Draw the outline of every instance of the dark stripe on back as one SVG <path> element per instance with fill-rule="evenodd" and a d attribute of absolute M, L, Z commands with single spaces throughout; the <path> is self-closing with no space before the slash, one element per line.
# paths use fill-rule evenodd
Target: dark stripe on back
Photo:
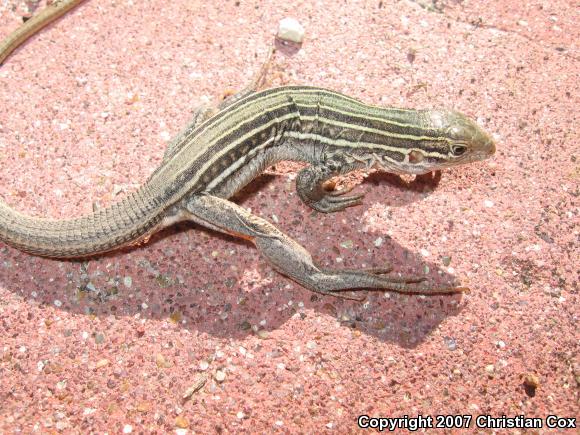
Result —
<path fill-rule="evenodd" d="M 274 120 L 288 114 L 293 113 L 294 107 L 289 101 L 286 105 L 272 111 L 267 109 L 264 113 L 253 119 L 240 125 L 240 127 L 231 133 L 224 136 L 218 141 L 211 146 L 195 160 L 194 164 L 190 166 L 175 179 L 174 183 L 166 189 L 165 196 L 169 197 L 179 190 L 183 184 L 187 184 L 194 175 L 199 174 L 200 183 L 196 186 L 196 192 L 201 190 L 218 175 L 253 148 L 260 145 L 271 137 L 277 134 L 281 126 L 279 122 L 274 122 L 267 128 L 258 128 Z M 212 164 L 205 172 L 200 173 L 204 164 L 214 158 L 214 156 L 224 149 L 228 147 L 254 129 L 258 129 L 255 134 L 250 137 L 229 150 Z M 272 142 L 271 146 L 278 145 Z"/>
<path fill-rule="evenodd" d="M 426 129 L 413 125 L 408 121 L 412 126 L 408 127 L 399 126 L 390 122 L 387 117 L 383 120 L 373 119 L 369 119 L 362 113 L 356 113 L 352 115 L 347 115 L 333 110 L 321 105 L 320 108 L 308 106 L 299 106 L 300 113 L 305 116 L 316 116 L 317 112 L 319 117 L 326 118 L 337 121 L 350 124 L 355 128 L 358 126 L 375 129 L 391 133 L 403 135 L 422 136 L 436 138 L 441 136 L 432 129 Z M 348 111 L 352 111 L 349 107 Z"/>

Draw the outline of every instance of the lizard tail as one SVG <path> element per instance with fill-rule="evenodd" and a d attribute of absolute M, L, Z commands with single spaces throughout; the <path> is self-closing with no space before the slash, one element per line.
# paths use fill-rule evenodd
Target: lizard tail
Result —
<path fill-rule="evenodd" d="M 24 24 L 14 31 L 0 43 L 0 66 L 8 56 L 17 48 L 28 39 L 49 24 L 65 14 L 85 0 L 56 0 L 47 6 L 38 14 L 27 20 Z"/>
<path fill-rule="evenodd" d="M 37 255 L 55 258 L 71 258 L 84 257 L 113 250 L 139 241 L 149 234 L 162 219 L 162 210 L 147 192 L 147 186 L 143 186 L 141 189 L 128 195 L 120 201 L 94 213 L 77 218 L 63 220 L 33 217 L 22 214 L 0 200 L 0 240 L 20 250 Z"/>

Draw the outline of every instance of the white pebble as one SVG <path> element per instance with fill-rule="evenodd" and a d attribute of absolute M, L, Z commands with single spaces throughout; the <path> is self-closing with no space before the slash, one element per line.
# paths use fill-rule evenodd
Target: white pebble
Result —
<path fill-rule="evenodd" d="M 535 251 L 537 252 L 541 250 L 541 246 L 538 244 L 534 244 L 526 247 L 525 250 L 529 252 L 530 251 Z"/>
<path fill-rule="evenodd" d="M 280 21 L 277 34 L 277 38 L 281 40 L 293 42 L 299 44 L 303 42 L 305 31 L 303 27 L 296 19 L 292 18 L 285 18 Z"/>
<path fill-rule="evenodd" d="M 488 208 L 490 208 L 494 206 L 494 202 L 490 200 L 485 200 L 484 202 L 484 206 Z"/>
<path fill-rule="evenodd" d="M 217 382 L 221 382 L 220 383 L 224 381 L 226 377 L 226 373 L 225 372 L 221 370 L 217 370 L 214 376 L 214 378 Z"/>
<path fill-rule="evenodd" d="M 382 237 L 378 237 L 374 242 L 374 246 L 376 247 L 380 247 L 383 243 L 383 239 Z"/>
<path fill-rule="evenodd" d="M 128 424 L 123 427 L 123 433 L 127 434 L 132 433 L 133 429 L 132 425 L 131 425 Z"/>

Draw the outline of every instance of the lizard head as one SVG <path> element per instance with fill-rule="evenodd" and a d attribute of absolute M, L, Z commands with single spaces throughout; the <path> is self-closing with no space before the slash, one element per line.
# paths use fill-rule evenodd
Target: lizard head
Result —
<path fill-rule="evenodd" d="M 420 137 L 408 142 L 399 161 L 389 160 L 388 156 L 383 156 L 381 167 L 390 172 L 401 173 L 420 174 L 464 164 L 483 160 L 493 155 L 496 151 L 494 140 L 479 126 L 473 121 L 459 112 L 447 110 L 428 110 L 419 112 L 419 125 L 424 128 L 425 134 Z"/>
<path fill-rule="evenodd" d="M 451 111 L 433 111 L 431 114 L 431 121 L 443 131 L 444 136 L 448 138 L 447 154 L 449 165 L 452 165 L 483 160 L 493 155 L 496 150 L 494 140 L 479 126 L 473 121 L 459 112 Z"/>

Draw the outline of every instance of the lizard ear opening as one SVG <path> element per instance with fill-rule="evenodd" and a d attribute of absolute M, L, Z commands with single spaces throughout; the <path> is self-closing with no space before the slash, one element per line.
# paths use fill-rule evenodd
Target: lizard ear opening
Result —
<path fill-rule="evenodd" d="M 414 164 L 419 163 L 424 160 L 424 154 L 421 152 L 416 150 L 412 150 L 409 154 L 409 163 L 410 163 Z"/>

